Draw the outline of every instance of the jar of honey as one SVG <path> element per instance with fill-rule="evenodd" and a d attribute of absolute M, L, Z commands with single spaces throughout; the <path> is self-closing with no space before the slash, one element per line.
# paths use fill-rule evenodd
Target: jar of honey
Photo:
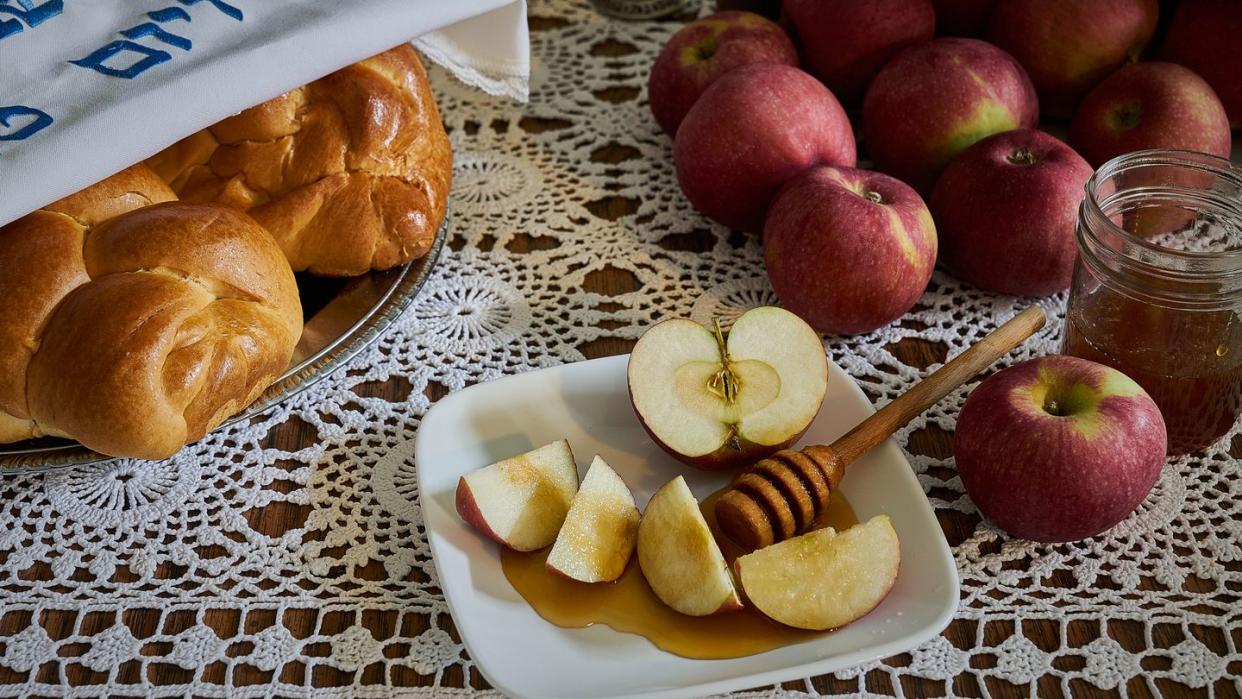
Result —
<path fill-rule="evenodd" d="M 1186 454 L 1207 447 L 1231 429 L 1242 410 L 1242 236 L 1242 171 L 1223 159 L 1190 151 L 1148 150 L 1120 156 L 1103 165 L 1089 180 L 1076 227 L 1079 256 L 1070 295 L 1064 339 L 1064 352 L 1113 366 L 1138 382 L 1158 404 L 1167 426 L 1169 455 Z"/>

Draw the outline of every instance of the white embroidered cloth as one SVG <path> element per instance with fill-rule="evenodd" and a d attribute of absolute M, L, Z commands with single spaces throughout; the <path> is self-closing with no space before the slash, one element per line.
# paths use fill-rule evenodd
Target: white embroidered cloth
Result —
<path fill-rule="evenodd" d="M 0 0 L 0 225 L 95 182 L 227 116 L 415 37 L 425 54 L 456 72 L 462 79 L 496 94 L 525 98 L 530 63 L 524 0 L 356 0 L 326 3 L 297 0 Z"/>
<path fill-rule="evenodd" d="M 416 303 L 378 343 L 333 376 L 252 425 L 217 433 L 166 462 L 121 461 L 54 474 L 0 479 L 0 623 L 18 631 L 0 638 L 0 694 L 91 695 L 473 696 L 487 687 L 454 633 L 423 538 L 410 441 L 430 403 L 428 394 L 545 366 L 584 359 L 602 338 L 636 339 L 655 319 L 688 314 L 702 320 L 772 300 L 756 241 L 715 226 L 693 212 L 676 187 L 669 139 L 659 132 L 645 105 L 645 78 L 656 52 L 678 24 L 605 20 L 582 1 L 546 0 L 531 5 L 536 70 L 527 107 L 463 86 L 439 69 L 433 77 L 456 152 L 451 245 Z M 978 519 L 947 455 L 912 454 L 910 460 L 950 535 L 964 590 L 958 617 L 945 634 L 910 653 L 830 676 L 756 689 L 750 696 L 799 697 L 838 693 L 967 696 L 1064 696 L 1096 689 L 1134 697 L 1193 689 L 1221 699 L 1242 691 L 1242 469 L 1228 451 L 1242 433 L 1237 429 L 1205 454 L 1173 460 L 1139 511 L 1110 533 L 1080 543 L 1050 546 L 1012 540 Z M 892 354 L 893 343 L 914 338 L 953 356 L 1030 302 L 979 292 L 938 273 L 931 290 L 902 322 L 868 335 L 826 339 L 831 357 L 883 404 L 935 367 L 909 366 Z M 926 430 L 951 430 L 968 385 L 896 435 L 900 445 Z M 1015 358 L 1057 351 L 1064 297 L 1042 300 L 1053 319 Z M 271 429 L 291 421 L 318 437 L 293 453 L 264 446 Z M 373 383 L 388 380 L 409 392 L 395 403 L 373 397 Z M 633 282 L 616 294 L 603 293 L 601 270 Z M 258 526 L 262 514 L 284 513 L 292 526 L 281 531 Z M 621 200 L 633 213 L 609 221 L 607 207 Z M 88 678 L 70 686 L 71 671 Z"/>

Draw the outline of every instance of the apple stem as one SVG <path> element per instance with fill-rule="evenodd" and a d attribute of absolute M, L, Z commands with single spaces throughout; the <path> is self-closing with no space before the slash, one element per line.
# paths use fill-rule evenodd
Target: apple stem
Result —
<path fill-rule="evenodd" d="M 1038 160 L 1036 156 L 1028 149 L 1023 148 L 1007 156 L 1007 160 L 1012 164 L 1026 166 L 1035 164 Z"/>
<path fill-rule="evenodd" d="M 876 203 L 883 203 L 883 198 L 880 193 L 873 190 L 870 190 L 864 193 L 864 198 L 871 202 Z"/>
<path fill-rule="evenodd" d="M 708 385 L 709 391 L 725 400 L 728 404 L 733 404 L 736 400 L 738 389 L 738 380 L 731 367 L 731 363 L 719 319 L 714 320 L 715 335 L 721 354 L 721 369 L 714 374 Z"/>

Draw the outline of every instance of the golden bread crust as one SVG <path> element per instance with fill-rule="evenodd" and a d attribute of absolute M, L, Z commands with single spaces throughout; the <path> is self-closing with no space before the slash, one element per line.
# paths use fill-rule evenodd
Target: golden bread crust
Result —
<path fill-rule="evenodd" d="M 0 443 L 44 435 L 67 436 L 107 455 L 152 458 L 168 457 L 254 400 L 287 366 L 302 328 L 301 306 L 292 269 L 268 233 L 245 214 L 228 208 L 180 203 L 162 181 L 141 164 L 0 229 L 0 298 L 5 299 L 0 322 Z"/>
<path fill-rule="evenodd" d="M 273 235 L 295 270 L 331 276 L 351 276 L 393 267 L 426 254 L 444 218 L 451 179 L 451 149 L 422 64 L 413 48 L 404 44 L 249 109 L 182 140 L 146 161 L 184 201 L 218 204 L 247 211 Z"/>

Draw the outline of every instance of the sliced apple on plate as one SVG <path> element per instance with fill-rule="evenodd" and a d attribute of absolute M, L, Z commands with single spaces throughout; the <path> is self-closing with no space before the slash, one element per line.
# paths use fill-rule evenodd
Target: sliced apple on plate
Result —
<path fill-rule="evenodd" d="M 596 455 L 578 490 L 546 562 L 548 570 L 575 580 L 590 583 L 614 581 L 623 573 L 635 547 L 640 516 L 631 492 L 625 483 L 603 459 Z"/>
<path fill-rule="evenodd" d="M 899 541 L 888 516 L 880 515 L 841 532 L 829 528 L 818 530 L 772 545 L 738 558 L 735 563 L 738 580 L 749 603 L 774 621 L 800 629 L 823 630 L 841 627 L 867 614 L 885 598 L 895 583 L 900 563 Z"/>
<path fill-rule="evenodd" d="M 759 307 L 740 315 L 727 335 L 687 319 L 673 319 L 656 324 L 641 337 L 630 355 L 627 376 L 630 398 L 639 420 L 655 442 L 672 456 L 689 465 L 710 470 L 747 465 L 789 446 L 801 436 L 819 411 L 827 385 L 827 360 L 820 337 L 798 316 L 777 307 Z"/>
<path fill-rule="evenodd" d="M 740 609 L 741 605 L 727 563 L 712 534 L 696 500 L 682 477 L 678 476 L 653 494 L 644 512 L 638 528 L 637 551 L 641 571 L 655 595 L 672 609 L 690 616 L 703 616 Z"/>
<path fill-rule="evenodd" d="M 517 551 L 531 551 L 546 547 L 554 542 L 568 512 L 578 487 L 578 476 L 573 454 L 567 441 L 562 440 L 473 471 L 461 477 L 456 490 L 456 508 L 462 519 L 483 534 Z"/>

